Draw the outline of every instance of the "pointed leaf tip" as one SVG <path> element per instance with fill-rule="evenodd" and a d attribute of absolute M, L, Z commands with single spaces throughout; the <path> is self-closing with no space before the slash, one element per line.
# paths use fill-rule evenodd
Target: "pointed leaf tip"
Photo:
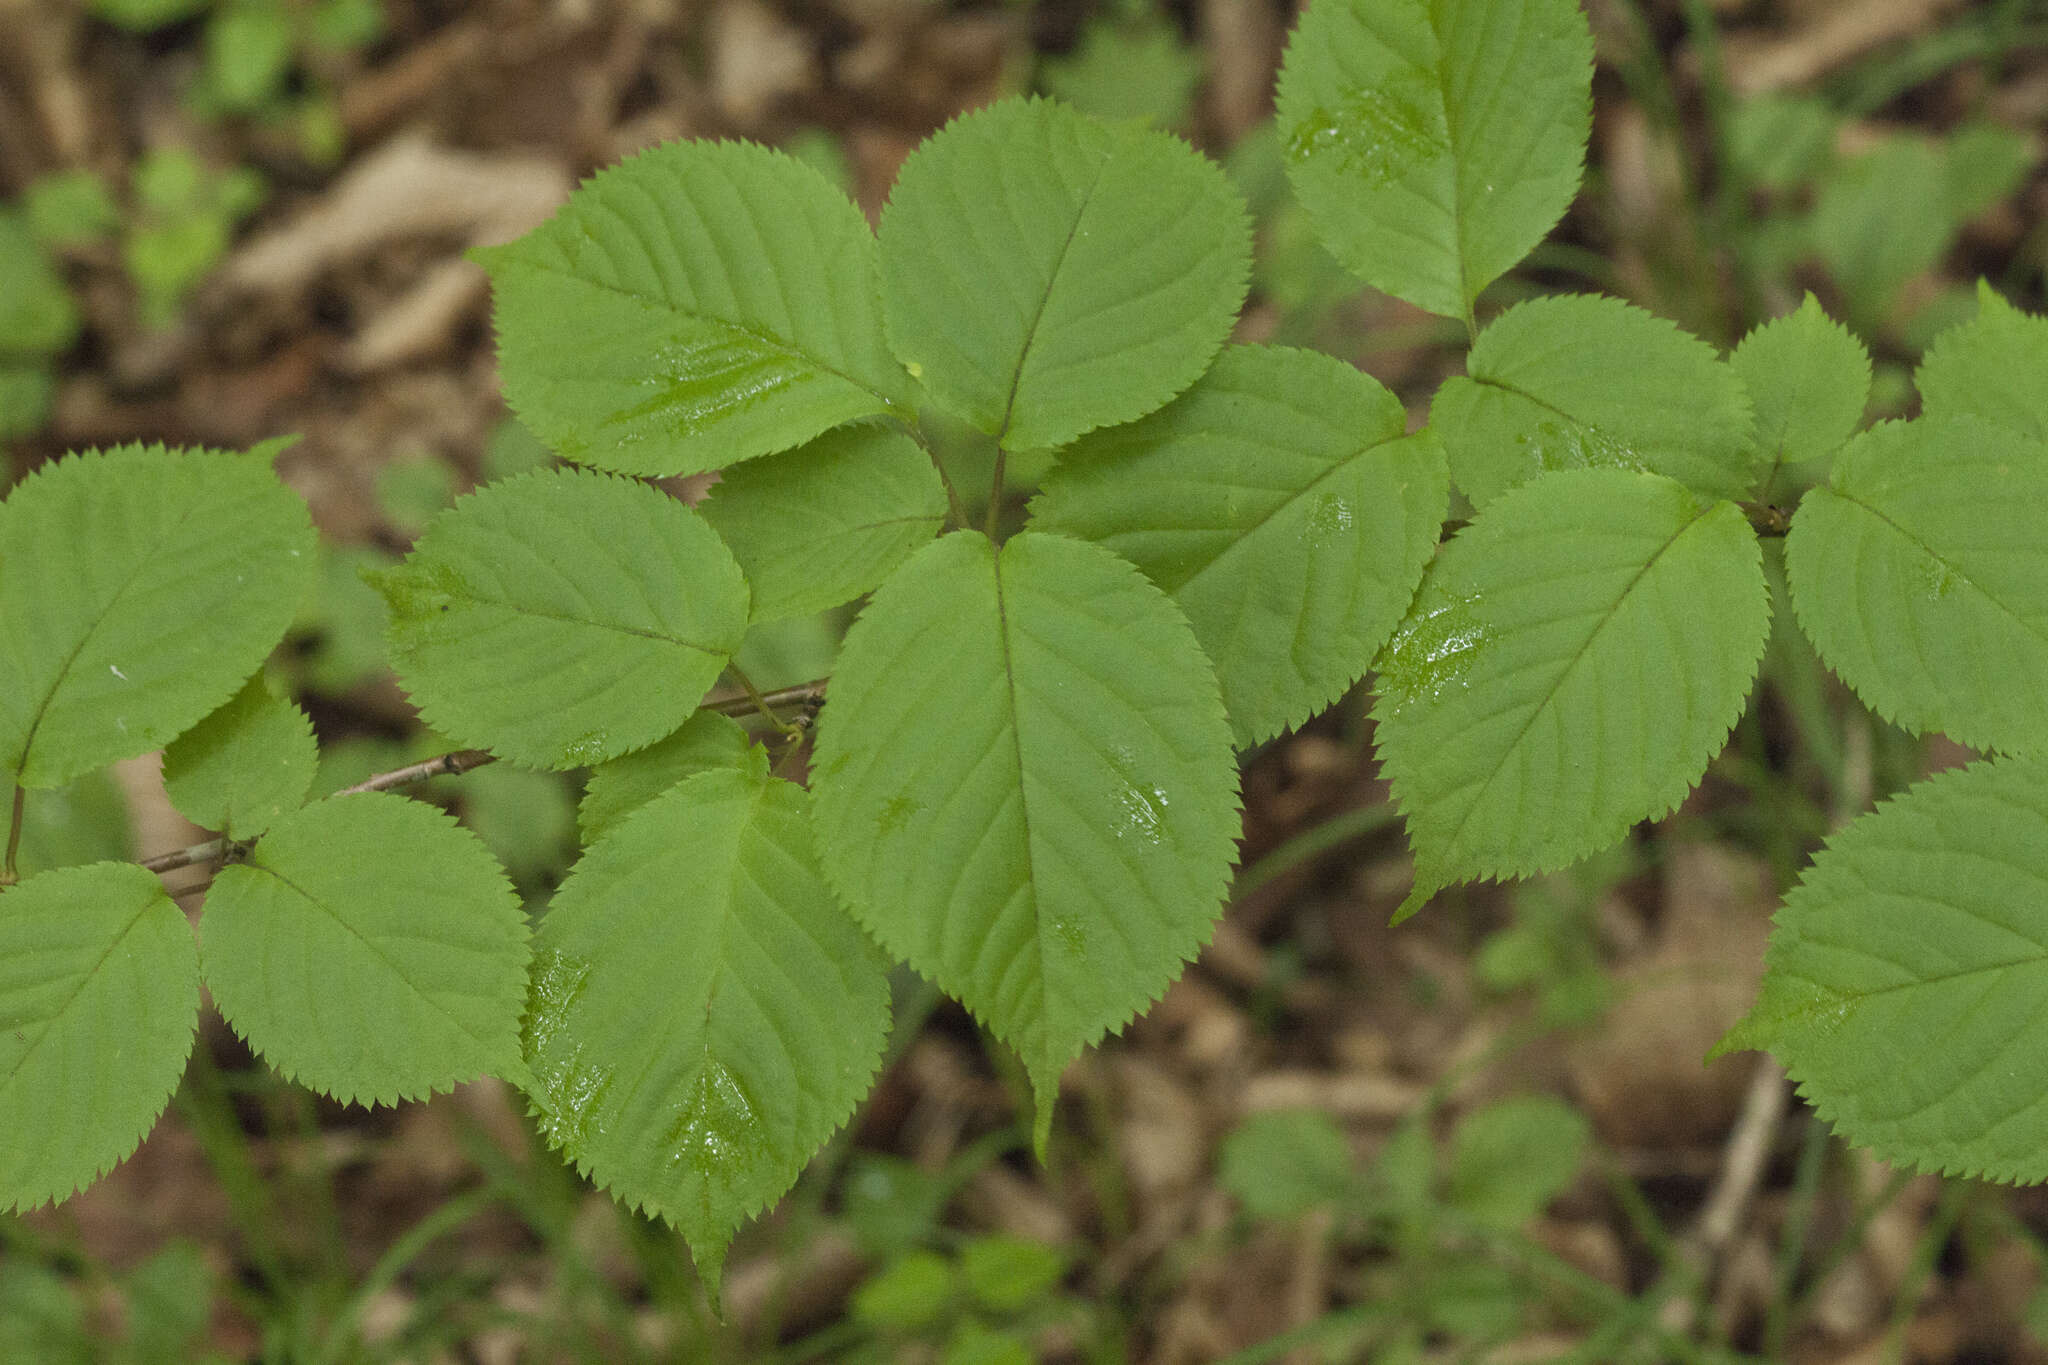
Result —
<path fill-rule="evenodd" d="M 1217 165 L 1168 133 L 1098 122 L 1054 101 L 1009 98 L 955 119 L 907 158 L 879 226 L 883 303 L 890 347 L 941 404 L 1016 451 L 1060 445 L 1089 430 L 1142 417 L 1188 386 L 1209 364 L 1235 324 L 1250 274 L 1251 228 L 1244 205 Z"/>
<path fill-rule="evenodd" d="M 1577 0 L 1503 0 L 1458 4 L 1413 0 L 1313 0 L 1288 44 L 1279 85 L 1276 116 L 1287 150 L 1289 180 L 1334 256 L 1374 286 L 1439 315 L 1468 319 L 1482 289 L 1521 260 L 1551 229 L 1577 194 L 1591 119 L 1592 34 Z"/>
<path fill-rule="evenodd" d="M 1237 834 L 1236 767 L 1215 678 L 1183 616 L 1133 567 L 1097 544 L 1027 530 L 997 549 L 979 532 L 955 532 L 922 549 L 881 586 L 847 637 L 820 722 L 815 772 L 817 834 L 827 872 L 856 915 L 888 949 L 961 1001 L 1015 1050 L 1044 1088 L 1071 1059 L 1161 993 L 1208 937 L 1220 912 Z"/>
<path fill-rule="evenodd" d="M 1707 501 L 1661 475 L 1597 468 L 1545 474 L 1491 503 L 1433 559 L 1410 613 L 1376 663 L 1375 742 L 1417 856 L 1419 888 L 1476 878 L 1524 876 L 1564 866 L 1623 837 L 1631 824 L 1669 812 L 1697 780 L 1741 713 L 1768 633 L 1769 601 L 1758 541 L 1733 503 Z"/>
<path fill-rule="evenodd" d="M 539 929 L 524 1040 L 541 1131 L 595 1182 L 681 1231 L 714 1297 L 728 1243 L 738 1225 L 781 1196 L 870 1087 L 889 1025 L 887 966 L 835 900 L 815 864 L 807 793 L 752 764 L 705 768 L 617 819 L 591 847 L 560 888 Z"/>
<path fill-rule="evenodd" d="M 1410 891 L 1390 917 L 1389 927 L 1397 927 L 1420 912 L 1446 884 L 1431 878 L 1418 876 Z"/>
<path fill-rule="evenodd" d="M 0 1212 L 64 1200 L 127 1157 L 147 1134 L 178 1084 L 190 1051 L 200 1008 L 198 954 L 189 926 L 154 874 L 130 863 L 100 863 L 45 872 L 0 892 L 0 1021 Z"/>

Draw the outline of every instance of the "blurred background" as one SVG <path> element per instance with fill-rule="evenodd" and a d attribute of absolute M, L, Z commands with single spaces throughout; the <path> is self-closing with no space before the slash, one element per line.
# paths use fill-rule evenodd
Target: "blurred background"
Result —
<path fill-rule="evenodd" d="M 64 1206 L 0 1218 L 0 1362 L 1205 1362 L 2048 1362 L 2048 1196 L 1895 1172 L 1832 1141 L 1764 1057 L 1699 1060 L 1752 997 L 1771 908 L 1828 830 L 1964 750 L 1911 739 L 1868 717 L 1791 632 L 1778 635 L 1736 738 L 1679 812 L 1572 872 L 1516 886 L 1456 888 L 1398 931 L 1386 919 L 1407 888 L 1406 850 L 1373 763 L 1363 696 L 1246 757 L 1243 869 L 1216 941 L 1148 1016 L 1070 1070 L 1048 1163 L 1029 1161 L 1020 1075 L 962 1012 L 905 978 L 888 1066 L 874 1095 L 772 1215 L 742 1232 L 728 1263 L 725 1319 L 710 1313 L 678 1238 L 596 1194 L 538 1143 L 516 1094 L 492 1080 L 394 1111 L 342 1107 L 281 1082 L 209 1013 L 183 1088 L 135 1157 Z M 1282 0 L 488 0 L 0 0 L 0 487 L 62 451 L 136 440 L 235 447 L 296 433 L 279 466 L 326 534 L 324 575 L 270 676 L 315 718 L 327 791 L 452 747 L 422 729 L 383 663 L 381 605 L 358 571 L 393 559 L 460 492 L 552 457 L 506 415 L 495 382 L 485 278 L 461 253 L 536 225 L 592 170 L 666 138 L 747 137 L 809 160 L 875 215 L 904 154 L 956 112 L 1022 90 L 1176 130 L 1225 164 L 1257 215 L 1259 259 L 1239 339 L 1318 347 L 1361 365 L 1424 415 L 1437 382 L 1462 366 L 1463 330 L 1356 284 L 1320 249 L 1286 189 L 1269 92 L 1294 9 Z M 1481 321 L 1520 297 L 1587 289 L 1623 295 L 1724 345 L 1813 292 L 1868 342 L 1878 366 L 1872 417 L 1911 414 L 1911 366 L 1933 333 L 1972 314 L 1979 278 L 2039 313 L 2048 258 L 2048 3 L 2028 0 L 1586 0 L 1598 45 L 1591 166 L 1559 232 L 1481 300 Z M 414 790 L 453 808 L 496 850 L 538 914 L 577 850 L 577 777 L 494 766 Z M 194 844 L 145 758 L 34 804 L 22 871 Z M 757 630 L 740 661 L 763 688 L 829 675 L 844 614 Z"/>

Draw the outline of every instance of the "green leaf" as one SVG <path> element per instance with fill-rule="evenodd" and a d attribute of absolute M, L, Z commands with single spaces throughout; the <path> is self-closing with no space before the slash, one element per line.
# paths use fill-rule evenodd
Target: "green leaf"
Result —
<path fill-rule="evenodd" d="M 26 796 L 17 868 L 24 878 L 46 869 L 104 861 L 121 861 L 133 856 L 132 833 L 125 796 L 108 769 L 97 769 L 63 788 L 38 791 Z"/>
<path fill-rule="evenodd" d="M 1551 230 L 1577 193 L 1590 127 L 1591 33 L 1576 0 L 1312 0 L 1288 46 L 1279 83 L 1277 118 L 1287 140 L 1290 179 L 1335 256 L 1374 286 L 1435 314 L 1468 319 L 1481 290 L 1519 261 Z"/>
<path fill-rule="evenodd" d="M 1137 565 L 1184 610 L 1217 673 L 1237 744 L 1246 748 L 1308 718 L 1354 684 L 1402 617 L 1437 541 L 1448 499 L 1443 452 L 1433 436 L 1406 437 L 1406 413 L 1397 398 L 1349 364 L 1308 351 L 1234 346 L 1181 398 L 1136 423 L 1096 432 L 1069 450 L 1033 509 L 1033 525 L 1100 543 Z"/>
<path fill-rule="evenodd" d="M 36 240 L 26 219 L 14 213 L 0 213 L 0 356 L 31 357 L 64 350 L 76 336 L 80 325 L 77 307 L 56 268 Z"/>
<path fill-rule="evenodd" d="M 945 491 L 930 457 L 910 437 L 890 428 L 857 424 L 829 432 L 797 450 L 743 464 L 726 471 L 699 510 L 733 552 L 752 590 L 752 620 L 763 621 L 811 614 L 836 606 L 872 589 L 916 549 L 933 538 L 948 513 Z"/>
<path fill-rule="evenodd" d="M 1356 1191 L 1355 1160 L 1346 1136 L 1329 1114 L 1318 1110 L 1286 1110 L 1251 1114 L 1222 1144 L 1217 1178 L 1254 1219 L 1294 1219 L 1312 1210 L 1341 1203 Z"/>
<path fill-rule="evenodd" d="M 1757 461 L 1768 469 L 1757 485 L 1767 496 L 1785 468 L 1814 467 L 1834 453 L 1860 426 L 1871 386 L 1871 362 L 1862 342 L 1828 316 L 1810 292 L 1798 310 L 1752 329 L 1730 357 L 1730 367 L 1755 404 Z"/>
<path fill-rule="evenodd" d="M 1447 1199 L 1480 1222 L 1503 1229 L 1517 1229 L 1542 1212 L 1545 1206 L 1573 1182 L 1591 1139 L 1590 1123 L 1581 1112 L 1548 1095 L 1514 1098 L 1487 1106 L 1462 1120 L 1454 1136 Z"/>
<path fill-rule="evenodd" d="M 599 765 L 592 770 L 578 810 L 578 821 L 585 844 L 597 841 L 643 805 L 700 771 L 743 766 L 752 742 L 736 720 L 714 712 L 700 711 L 671 735 L 645 749 Z"/>
<path fill-rule="evenodd" d="M 704 1280 L 715 1291 L 727 1245 L 736 1226 L 782 1194 L 871 1085 L 890 1020 L 886 964 L 834 900 L 816 865 L 806 792 L 769 775 L 758 752 L 745 769 L 703 771 L 636 811 L 594 844 L 561 888 L 541 926 L 525 1041 L 541 1128 L 587 1175 L 623 1201 L 660 1215 L 681 1229 Z"/>
<path fill-rule="evenodd" d="M 881 945 L 961 1001 L 1022 1056 L 1037 1094 L 1037 1135 L 1042 1149 L 1061 1072 L 1071 1059 L 1164 990 L 1213 929 L 1233 858 L 1236 769 L 1214 676 L 1179 611 L 1129 564 L 1095 544 L 1027 530 L 997 549 L 978 532 L 951 533 L 919 552 L 879 589 L 847 637 L 822 716 L 813 769 L 819 845 L 828 875 Z"/>
<path fill-rule="evenodd" d="M 53 406 L 55 387 L 54 377 L 40 359 L 23 364 L 10 364 L 0 358 L 0 442 L 34 434 L 43 428 Z"/>
<path fill-rule="evenodd" d="M 865 1326 L 887 1330 L 911 1331 L 934 1324 L 945 1314 L 958 1287 L 955 1267 L 944 1257 L 930 1250 L 914 1249 L 896 1257 L 854 1291 L 849 1307 L 852 1320 Z"/>
<path fill-rule="evenodd" d="M 292 59 L 294 42 L 293 13 L 273 0 L 233 0 L 214 11 L 205 28 L 204 43 L 206 64 L 204 74 L 208 92 L 226 112 L 247 112 L 258 108 L 278 95 Z"/>
<path fill-rule="evenodd" d="M 1838 455 L 1830 484 L 1807 493 L 1794 517 L 1786 548 L 1788 574 L 1798 618 L 1824 660 L 1880 715 L 1913 732 L 1939 731 L 1975 748 L 2037 751 L 2048 746 L 2048 711 L 2041 702 L 2041 680 L 2048 677 L 2048 444 L 1970 416 L 1884 424 L 1860 436 Z"/>
<path fill-rule="evenodd" d="M 198 960 L 191 931 L 154 874 L 132 864 L 102 863 L 47 872 L 0 893 L 0 1212 L 64 1199 L 125 1159 L 149 1131 L 178 1083 L 191 1048 L 199 1010 Z"/>
<path fill-rule="evenodd" d="M 1734 504 L 1707 501 L 1663 477 L 1617 469 L 1551 473 L 1501 497 L 1437 553 L 1408 617 L 1377 661 L 1376 744 L 1416 849 L 1416 886 L 1404 914 L 1452 880 L 1522 876 L 1562 867 L 1621 838 L 1631 824 L 1672 810 L 1722 745 L 1741 711 L 1768 635 L 1769 600 L 1757 541 Z"/>
<path fill-rule="evenodd" d="M 208 0 L 89 0 L 89 8 L 93 14 L 120 27 L 140 32 L 145 32 L 168 26 L 198 13 L 206 7 Z"/>
<path fill-rule="evenodd" d="M 38 240 L 56 246 L 79 246 L 104 239 L 120 225 L 120 212 L 104 182 L 91 170 L 77 169 L 45 174 L 32 181 L 23 195 L 23 210 L 32 233 Z"/>
<path fill-rule="evenodd" d="M 1742 99 L 1731 110 L 1727 132 L 1728 154 L 1743 176 L 1755 185 L 1773 190 L 1791 190 L 1814 179 L 1831 157 L 1839 117 L 1828 100 L 1815 96 L 1765 93 Z"/>
<path fill-rule="evenodd" d="M 553 885 L 573 860 L 577 850 L 576 800 L 564 773 L 538 772 L 499 762 L 447 781 L 458 798 L 461 823 L 477 835 L 521 890 Z"/>
<path fill-rule="evenodd" d="M 283 634 L 312 578 L 317 543 L 305 505 L 254 455 L 133 445 L 47 464 L 17 485 L 0 511 L 0 779 L 11 770 L 25 787 L 58 787 L 95 767 L 163 745 L 233 696 Z"/>
<path fill-rule="evenodd" d="M 2048 759 L 1979 762 L 1923 781 L 1835 834 L 1778 911 L 1757 1004 L 1713 1052 L 1766 1047 L 1783 1063 L 1807 1100 L 1843 1135 L 1889 1161 L 1959 1175 L 2028 1183 L 2048 1179 L 2048 1056 L 2041 1050 L 2036 1022 L 2048 1004 Z"/>
<path fill-rule="evenodd" d="M 1019 1237 L 993 1235 L 973 1238 L 960 1249 L 959 1265 L 968 1293 L 988 1310 L 1000 1313 L 1017 1313 L 1055 1292 L 1067 1269 L 1067 1258 L 1055 1247 Z"/>
<path fill-rule="evenodd" d="M 1040 62 L 1037 77 L 1043 92 L 1068 103 L 1084 113 L 1106 119 L 1148 119 L 1167 129 L 1184 126 L 1208 65 L 1200 48 L 1183 41 L 1177 23 L 1163 14 L 1148 9 L 1129 20 L 1094 19 L 1084 24 L 1075 48 L 1067 55 L 1048 57 Z"/>
<path fill-rule="evenodd" d="M 1892 137 L 1836 167 L 1819 184 L 1809 225 L 1810 240 L 1850 302 L 1852 316 L 1879 322 L 1900 288 L 1913 276 L 1935 267 L 1959 224 L 1948 198 L 1940 149 L 1922 138 Z"/>
<path fill-rule="evenodd" d="M 1030 1341 L 1009 1330 L 993 1327 L 969 1316 L 957 1322 L 947 1340 L 939 1365 L 1033 1365 L 1039 1358 Z"/>
<path fill-rule="evenodd" d="M 423 452 L 416 457 L 393 460 L 383 465 L 376 475 L 376 503 L 386 522 L 403 537 L 416 538 L 435 516 L 452 504 L 458 489 L 459 472 L 449 463 Z"/>
<path fill-rule="evenodd" d="M 860 1149 L 850 1154 L 839 1186 L 838 1215 L 863 1253 L 874 1260 L 892 1257 L 934 1238 L 943 1214 L 962 1177 L 959 1172 L 930 1171 L 906 1158 Z M 960 1155 L 976 1163 L 975 1148 Z M 981 1162 L 995 1155 L 982 1148 Z"/>
<path fill-rule="evenodd" d="M 253 838 L 304 803 L 317 769 L 318 755 L 310 719 L 293 703 L 273 696 L 259 673 L 234 698 L 165 748 L 162 777 L 173 805 L 193 823 L 238 839 Z"/>
<path fill-rule="evenodd" d="M 520 419 L 565 458 L 626 473 L 675 476 L 793 447 L 845 421 L 893 410 L 908 412 L 910 385 L 884 347 L 877 303 L 874 238 L 860 212 L 818 172 L 780 153 L 738 142 L 676 142 L 657 147 L 594 176 L 548 222 L 513 243 L 474 252 L 492 275 L 504 390 Z"/>
<path fill-rule="evenodd" d="M 208 894 L 200 931 L 206 984 L 223 1016 L 279 1073 L 348 1103 L 387 1104 L 446 1089 L 485 1073 L 520 1079 L 519 1021 L 527 983 L 528 932 L 515 892 L 485 847 L 444 812 L 422 802 L 386 793 L 359 793 L 322 801 L 282 818 L 243 861 L 222 869 Z"/>
<path fill-rule="evenodd" d="M 1445 440 L 1454 481 L 1478 507 L 1544 470 L 1609 467 L 1661 473 L 1711 497 L 1746 497 L 1759 473 L 1751 407 L 1740 381 L 1709 345 L 1661 318 L 1609 297 L 1573 295 L 1535 299 L 1511 308 L 1483 331 L 1467 358 L 1467 376 L 1447 379 L 1432 402 L 1431 425 Z"/>
<path fill-rule="evenodd" d="M 316 592 L 295 626 L 295 633 L 311 633 L 310 647 L 290 656 L 303 670 L 304 688 L 333 695 L 342 694 L 388 672 L 385 636 L 389 618 L 382 596 L 366 581 L 365 572 L 386 569 L 397 561 L 388 552 L 366 545 L 340 545 L 323 540 L 320 547 Z"/>
<path fill-rule="evenodd" d="M 2029 170 L 2039 158 L 2030 134 L 1989 121 L 1979 121 L 1958 128 L 1943 140 L 1944 182 L 1955 221 L 1960 226 L 1997 205 L 2025 182 Z"/>
<path fill-rule="evenodd" d="M 1908 136 L 1892 137 L 1837 167 L 1818 187 L 1810 224 L 1811 241 L 1850 300 L 1853 316 L 1877 318 L 1891 307 L 1903 286 L 1915 276 L 1936 268 L 1964 225 L 2009 192 L 2024 178 L 2031 155 L 2024 139 L 2012 131 L 1979 126 L 1944 144 Z"/>
<path fill-rule="evenodd" d="M 390 643 L 394 666 L 425 721 L 454 740 L 538 768 L 582 767 L 643 747 L 671 732 L 694 710 L 745 635 L 747 588 L 729 552 L 696 512 L 655 488 L 586 470 L 556 469 L 525 475 L 480 489 L 435 520 L 400 566 L 372 577 L 391 609 Z"/>
<path fill-rule="evenodd" d="M 1925 418 L 1975 416 L 2039 440 L 2048 440 L 2048 388 L 2040 377 L 2048 371 L 2048 318 L 2027 314 L 2014 307 L 1981 280 L 1978 289 L 1979 312 L 1974 320 L 1943 332 L 1927 351 L 1915 376 Z"/>
<path fill-rule="evenodd" d="M 905 161 L 880 224 L 884 312 L 892 350 L 941 403 L 1015 451 L 1059 445 L 1092 428 L 1135 419 L 1158 407 L 1199 377 L 1229 333 L 1244 297 L 1250 262 L 1250 226 L 1243 204 L 1217 166 L 1168 133 L 1096 122 L 1054 101 L 1009 99 L 957 118 Z"/>

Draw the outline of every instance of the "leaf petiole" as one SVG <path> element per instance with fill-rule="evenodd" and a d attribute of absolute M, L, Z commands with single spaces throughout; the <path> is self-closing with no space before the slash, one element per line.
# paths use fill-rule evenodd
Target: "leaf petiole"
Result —
<path fill-rule="evenodd" d="M 25 788 L 17 782 L 14 786 L 11 809 L 10 822 L 4 858 L 4 862 L 0 862 L 0 887 L 12 885 L 18 880 L 16 864 L 25 816 Z"/>

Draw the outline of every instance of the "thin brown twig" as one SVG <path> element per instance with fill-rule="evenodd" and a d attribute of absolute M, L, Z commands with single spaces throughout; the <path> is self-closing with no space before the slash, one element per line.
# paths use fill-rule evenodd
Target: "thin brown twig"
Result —
<path fill-rule="evenodd" d="M 336 796 L 392 790 L 437 777 L 459 775 L 497 761 L 497 756 L 485 750 L 468 749 L 451 752 L 379 774 L 337 792 Z M 743 715 L 756 710 L 757 701 L 764 709 L 782 706 L 814 706 L 824 698 L 827 680 L 821 679 L 773 690 L 708 702 L 700 709 L 726 715 Z M 139 863 L 145 870 L 160 873 L 225 859 L 237 842 L 224 838 L 215 838 L 186 848 L 154 856 Z M 16 788 L 17 826 L 19 822 L 21 792 Z M 10 846 L 9 865 L 11 871 L 12 850 Z"/>

